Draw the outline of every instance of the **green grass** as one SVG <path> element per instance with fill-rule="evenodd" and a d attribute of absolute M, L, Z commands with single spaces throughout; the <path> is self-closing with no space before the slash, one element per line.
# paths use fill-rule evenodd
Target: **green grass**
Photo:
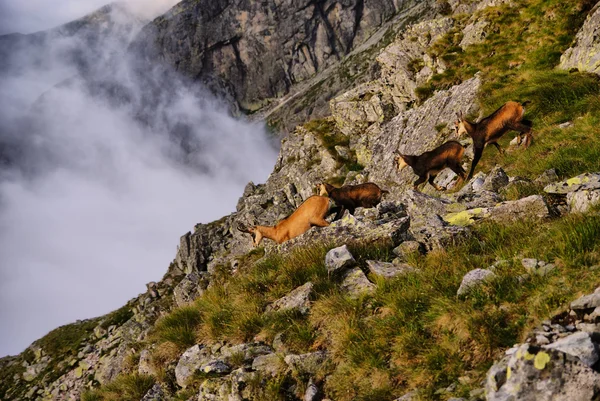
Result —
<path fill-rule="evenodd" d="M 98 390 L 90 390 L 82 394 L 81 401 L 139 401 L 155 383 L 155 379 L 149 376 L 136 374 L 130 374 L 128 375 L 120 375 L 113 381 L 104 386 Z"/>

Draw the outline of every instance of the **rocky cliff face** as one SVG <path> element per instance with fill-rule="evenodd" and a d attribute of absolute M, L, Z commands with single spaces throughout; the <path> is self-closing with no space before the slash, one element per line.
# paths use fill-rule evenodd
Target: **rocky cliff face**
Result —
<path fill-rule="evenodd" d="M 133 47 L 151 64 L 158 59 L 175 68 L 184 75 L 230 92 L 241 108 L 249 112 L 257 111 L 271 101 L 288 93 L 295 84 L 302 82 L 338 62 L 369 37 L 375 30 L 400 12 L 415 7 L 418 2 L 410 1 L 373 0 L 300 2 L 284 1 L 267 5 L 250 1 L 235 1 L 201 2 L 189 0 L 181 2 L 166 14 L 146 26 Z"/>
<path fill-rule="evenodd" d="M 161 283 L 150 283 L 146 292 L 112 315 L 58 329 L 56 335 L 74 336 L 76 345 L 68 350 L 52 347 L 47 338 L 37 341 L 22 356 L 0 359 L 0 396 L 10 399 L 76 400 L 82 390 L 109 382 L 124 371 L 160 377 L 175 387 L 155 385 L 145 394 L 143 400 L 169 400 L 180 389 L 194 390 L 179 396 L 201 400 L 261 400 L 264 377 L 281 376 L 284 388 L 292 378 L 304 381 L 306 389 L 290 384 L 285 391 L 291 399 L 301 393 L 305 400 L 321 400 L 325 378 L 319 377 L 321 367 L 334 362 L 334 350 L 322 349 L 300 354 L 287 349 L 280 336 L 267 343 L 258 336 L 251 341 L 233 345 L 223 341 L 189 346 L 159 373 L 149 360 L 156 347 L 151 335 L 156 319 L 177 306 L 185 306 L 219 283 L 223 276 L 234 278 L 241 261 L 252 250 L 249 236 L 236 230 L 237 223 L 270 225 L 283 218 L 313 194 L 314 185 L 324 180 L 347 184 L 374 181 L 391 192 L 375 209 L 360 209 L 325 228 L 313 228 L 300 237 L 281 245 L 265 244 L 266 255 L 287 255 L 294 248 L 324 243 L 336 248 L 329 251 L 324 261 L 336 292 L 354 299 L 374 293 L 395 277 L 415 273 L 415 268 L 406 263 L 406 255 L 440 249 L 470 234 L 472 225 L 482 221 L 543 221 L 551 217 L 592 210 L 600 201 L 599 174 L 582 175 L 560 183 L 552 170 L 535 180 L 546 192 L 508 201 L 507 195 L 514 187 L 533 181 L 508 175 L 498 166 L 487 174 L 479 173 L 458 192 L 434 195 L 430 188 L 421 193 L 410 190 L 415 177 L 408 169 L 399 174 L 393 163 L 393 151 L 418 154 L 456 137 L 451 127 L 456 113 L 478 114 L 477 96 L 483 82 L 479 74 L 418 104 L 415 89 L 446 68 L 444 61 L 431 56 L 427 49 L 438 39 L 458 28 L 455 18 L 434 13 L 393 35 L 370 60 L 377 71 L 351 90 L 331 99 L 331 117 L 298 126 L 282 142 L 280 154 L 272 174 L 265 184 L 248 183 L 234 213 L 210 224 L 200 224 L 182 237 L 175 259 Z M 145 55 L 147 64 L 157 57 L 192 78 L 210 81 L 230 91 L 245 110 L 258 110 L 271 98 L 282 96 L 295 85 L 310 80 L 345 57 L 388 19 L 415 4 L 408 2 L 286 2 L 267 8 L 254 2 L 216 3 L 185 1 L 146 27 L 133 48 Z M 598 291 L 572 303 L 570 310 L 545 322 L 490 370 L 484 390 L 473 391 L 472 399 L 565 399 L 580 393 L 579 399 L 593 399 L 598 393 Z M 465 48 L 486 36 L 485 7 L 506 2 L 492 1 L 478 3 L 441 1 L 445 13 L 473 13 L 460 30 Z M 306 281 L 267 306 L 261 313 L 284 312 L 309 315 L 316 285 Z M 364 270 L 345 245 L 357 242 L 390 244 L 397 258 L 390 262 L 369 260 Z M 502 266 L 514 262 L 501 260 L 486 269 L 478 268 L 466 274 L 456 296 L 463 297 L 486 283 L 495 281 Z M 523 258 L 519 260 L 527 273 L 510 278 L 519 283 L 531 283 L 555 269 L 555 263 Z M 440 185 L 452 187 L 453 173 L 443 173 L 437 179 Z M 592 15 L 581 32 L 593 31 Z M 416 393 L 408 393 L 402 400 L 418 399 Z M 196 388 L 190 384 L 198 376 L 203 380 Z M 578 44 L 589 36 L 580 32 Z"/>

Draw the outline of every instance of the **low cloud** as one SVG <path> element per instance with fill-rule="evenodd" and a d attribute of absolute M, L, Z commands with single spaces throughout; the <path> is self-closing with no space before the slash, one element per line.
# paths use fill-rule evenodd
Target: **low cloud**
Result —
<path fill-rule="evenodd" d="M 272 169 L 276 156 L 263 125 L 231 117 L 226 106 L 207 92 L 193 90 L 170 73 L 150 78 L 169 94 L 156 94 L 162 100 L 142 109 L 146 94 L 135 79 L 127 57 L 109 57 L 113 65 L 120 60 L 111 72 L 111 80 L 128 94 L 126 102 L 91 94 L 89 81 L 72 77 L 78 68 L 55 61 L 0 76 L 0 162 L 3 154 L 7 160 L 0 170 L 0 355 L 19 353 L 33 341 L 59 325 L 104 314 L 119 307 L 145 289 L 145 283 L 160 279 L 174 257 L 180 236 L 199 222 L 208 222 L 232 212 L 247 181 L 263 182 Z M 49 6 L 50 0 L 36 0 L 18 10 L 34 22 L 33 14 Z M 63 1 L 56 4 L 57 10 L 71 10 L 80 1 Z M 171 2 L 158 2 L 166 8 Z M 139 118 L 141 113 L 151 118 Z"/>

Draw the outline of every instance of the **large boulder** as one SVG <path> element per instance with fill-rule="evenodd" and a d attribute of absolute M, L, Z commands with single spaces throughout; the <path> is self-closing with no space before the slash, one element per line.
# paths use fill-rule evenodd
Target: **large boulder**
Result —
<path fill-rule="evenodd" d="M 326 267 L 329 274 L 335 274 L 344 270 L 347 268 L 353 267 L 356 263 L 356 261 L 353 256 L 348 249 L 347 244 L 339 247 L 329 250 L 326 255 L 325 262 Z"/>
<path fill-rule="evenodd" d="M 510 354 L 494 365 L 487 373 L 486 392 L 488 401 L 507 401 L 511 400 L 528 401 L 554 401 L 593 400 L 600 391 L 600 374 L 583 363 L 576 357 L 554 349 L 544 349 L 535 346 L 524 344 L 512 350 Z"/>
<path fill-rule="evenodd" d="M 268 312 L 285 311 L 294 310 L 304 314 L 308 313 L 310 306 L 310 297 L 313 291 L 314 283 L 308 282 L 303 285 L 295 289 L 287 295 L 267 306 L 266 311 Z"/>
<path fill-rule="evenodd" d="M 559 68 L 569 70 L 574 68 L 580 71 L 586 71 L 598 74 L 600 73 L 600 8 L 596 8 L 593 12 L 589 14 L 583 26 L 577 34 L 575 45 L 565 51 L 560 60 Z"/>

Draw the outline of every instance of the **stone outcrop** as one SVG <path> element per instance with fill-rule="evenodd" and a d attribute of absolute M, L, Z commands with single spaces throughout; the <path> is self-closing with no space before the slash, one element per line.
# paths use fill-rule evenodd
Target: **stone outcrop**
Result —
<path fill-rule="evenodd" d="M 578 176 L 562 181 L 548 185 L 543 190 L 559 201 L 566 203 L 566 212 L 577 213 L 584 213 L 588 211 L 592 208 L 600 204 L 600 173 L 585 173 Z"/>
<path fill-rule="evenodd" d="M 598 34 L 600 30 L 600 9 L 596 6 L 595 11 L 590 12 L 583 26 L 576 36 L 576 41 L 575 45 L 565 51 L 560 60 L 559 68 L 567 70 L 574 69 L 600 74 L 600 38 Z"/>
<path fill-rule="evenodd" d="M 264 4 L 243 0 L 230 1 L 184 0 L 143 29 L 132 48 L 149 63 L 159 58 L 188 77 L 208 81 L 210 85 L 229 91 L 242 109 L 254 111 L 262 107 L 272 98 L 280 97 L 288 92 L 293 84 L 304 81 L 340 60 L 368 38 L 376 28 L 404 9 L 414 6 L 416 2 L 383 0 L 314 2 L 306 1 L 297 2 L 285 1 L 265 7 Z"/>

